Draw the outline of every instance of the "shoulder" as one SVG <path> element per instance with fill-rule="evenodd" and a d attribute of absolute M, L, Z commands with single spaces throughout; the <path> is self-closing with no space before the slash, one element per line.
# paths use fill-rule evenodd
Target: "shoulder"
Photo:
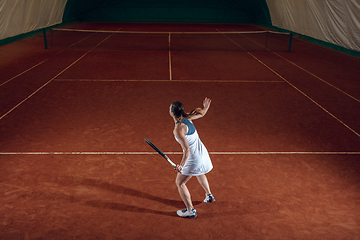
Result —
<path fill-rule="evenodd" d="M 190 122 L 192 124 L 194 123 L 192 121 L 193 117 L 187 117 L 189 118 L 184 118 L 183 120 L 183 124 L 184 123 L 186 124 Z"/>
<path fill-rule="evenodd" d="M 187 131 L 187 125 L 184 123 L 177 123 L 175 126 L 174 130 L 174 134 L 177 135 L 186 135 Z"/>

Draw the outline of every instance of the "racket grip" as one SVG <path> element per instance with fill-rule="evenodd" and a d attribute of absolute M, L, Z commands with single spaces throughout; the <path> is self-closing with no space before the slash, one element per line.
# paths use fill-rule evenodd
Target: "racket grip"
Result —
<path fill-rule="evenodd" d="M 175 168 L 176 166 L 177 165 L 173 162 L 165 155 L 166 160 Z"/>
<path fill-rule="evenodd" d="M 175 168 L 176 168 L 176 164 L 173 162 L 165 155 L 166 156 L 166 160 Z M 182 171 L 179 172 L 182 174 Z"/>

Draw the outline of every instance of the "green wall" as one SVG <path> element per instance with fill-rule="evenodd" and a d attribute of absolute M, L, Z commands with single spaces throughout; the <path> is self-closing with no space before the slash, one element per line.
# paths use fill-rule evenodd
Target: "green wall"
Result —
<path fill-rule="evenodd" d="M 270 13 L 267 4 L 265 0 L 68 0 L 63 17 L 63 22 L 76 21 L 74 20 L 87 21 L 103 21 L 126 22 L 188 22 L 221 23 L 258 23 L 271 25 Z"/>

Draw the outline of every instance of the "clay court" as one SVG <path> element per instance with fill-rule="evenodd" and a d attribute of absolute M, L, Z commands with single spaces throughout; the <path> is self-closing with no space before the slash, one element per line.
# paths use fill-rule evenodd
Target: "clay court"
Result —
<path fill-rule="evenodd" d="M 108 31 L 104 33 L 47 31 L 48 49 L 44 50 L 44 38 L 40 34 L 0 47 L 0 195 L 0 239 L 360 239 L 360 67 L 360 59 L 307 41 L 299 37 L 293 36 L 291 51 L 230 51 L 222 49 L 184 49 L 180 50 L 148 49 L 120 49 L 116 31 L 161 32 L 218 32 L 267 30 L 260 26 L 244 24 L 175 24 L 97 23 L 65 24 L 64 29 L 82 29 Z M 176 163 L 181 161 L 181 148 L 172 135 L 174 124 L 169 114 L 169 104 L 176 100 L 183 102 L 187 111 L 200 107 L 205 96 L 213 100 L 207 116 L 194 122 L 202 140 L 210 153 L 214 168 L 207 176 L 216 202 L 209 204 L 203 203 L 204 192 L 194 177 L 188 184 L 198 215 L 197 219 L 181 219 L 176 214 L 176 210 L 184 208 L 175 184 L 176 171 L 158 154 L 143 141 L 147 137 Z M 138 38 L 153 46 L 169 39 Z"/>

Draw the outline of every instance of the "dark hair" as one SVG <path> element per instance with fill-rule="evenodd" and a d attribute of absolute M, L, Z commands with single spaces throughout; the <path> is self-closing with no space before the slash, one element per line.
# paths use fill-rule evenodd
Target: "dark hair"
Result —
<path fill-rule="evenodd" d="M 189 113 L 186 113 L 184 110 L 184 106 L 181 102 L 177 101 L 174 101 L 171 106 L 171 111 L 180 122 L 181 123 L 184 118 L 192 117 L 193 116 L 198 114 L 202 114 L 203 113 L 201 108 L 197 108 L 193 110 Z"/>

